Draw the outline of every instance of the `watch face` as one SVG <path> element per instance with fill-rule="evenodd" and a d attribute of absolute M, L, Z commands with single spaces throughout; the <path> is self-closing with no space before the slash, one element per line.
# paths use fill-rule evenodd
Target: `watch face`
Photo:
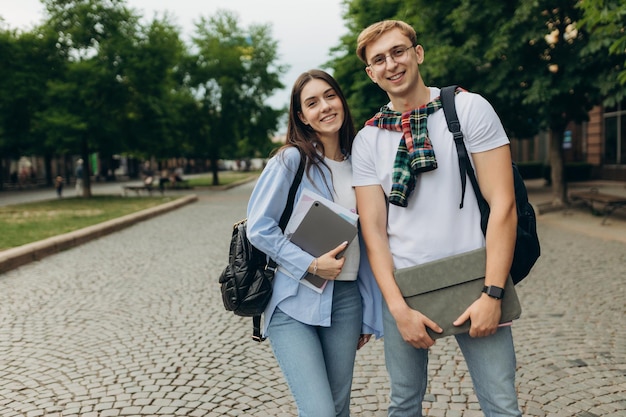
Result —
<path fill-rule="evenodd" d="M 503 295 L 503 290 L 504 289 L 493 286 L 489 286 L 485 288 L 484 292 L 486 292 L 489 296 L 500 299 Z"/>

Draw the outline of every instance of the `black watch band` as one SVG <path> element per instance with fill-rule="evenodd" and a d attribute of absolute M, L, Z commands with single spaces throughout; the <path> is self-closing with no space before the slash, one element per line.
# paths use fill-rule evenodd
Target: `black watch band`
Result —
<path fill-rule="evenodd" d="M 496 286 L 484 286 L 482 292 L 487 294 L 488 296 L 499 300 L 503 298 L 504 294 L 504 289 Z"/>

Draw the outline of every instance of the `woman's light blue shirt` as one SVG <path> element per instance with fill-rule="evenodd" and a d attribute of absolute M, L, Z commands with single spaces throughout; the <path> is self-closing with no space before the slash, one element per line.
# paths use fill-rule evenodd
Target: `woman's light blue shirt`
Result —
<path fill-rule="evenodd" d="M 331 325 L 332 299 L 334 281 L 330 280 L 321 294 L 299 283 L 306 274 L 308 268 L 315 258 L 286 239 L 278 224 L 287 201 L 289 191 L 300 162 L 300 152 L 295 148 L 288 148 L 270 159 L 259 178 L 250 198 L 247 210 L 247 234 L 251 243 L 274 260 L 278 265 L 273 284 L 273 294 L 264 314 L 263 334 L 265 335 L 273 313 L 279 304 L 280 309 L 291 317 L 306 324 L 327 327 Z M 382 337 L 382 297 L 370 267 L 362 240 L 359 235 L 361 258 L 357 281 L 363 302 L 363 334 L 373 334 L 377 337 Z M 305 188 L 332 200 L 332 183 L 330 171 L 322 165 L 320 170 L 314 168 L 310 170 L 310 179 L 305 171 L 295 199 L 296 203 Z"/>

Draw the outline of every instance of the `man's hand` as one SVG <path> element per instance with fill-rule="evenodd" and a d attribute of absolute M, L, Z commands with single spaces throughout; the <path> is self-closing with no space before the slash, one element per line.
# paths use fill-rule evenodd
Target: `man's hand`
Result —
<path fill-rule="evenodd" d="M 398 329 L 404 340 L 416 348 L 427 349 L 435 344 L 435 340 L 431 338 L 426 329 L 427 327 L 436 332 L 439 333 L 443 331 L 436 323 L 418 311 L 414 310 L 407 306 L 394 315 Z"/>
<path fill-rule="evenodd" d="M 471 325 L 469 333 L 470 337 L 485 337 L 496 333 L 499 323 L 501 315 L 501 301 L 493 298 L 483 293 L 481 297 L 471 304 L 460 317 L 452 323 L 456 326 L 460 326 L 468 320 L 471 320 Z"/>

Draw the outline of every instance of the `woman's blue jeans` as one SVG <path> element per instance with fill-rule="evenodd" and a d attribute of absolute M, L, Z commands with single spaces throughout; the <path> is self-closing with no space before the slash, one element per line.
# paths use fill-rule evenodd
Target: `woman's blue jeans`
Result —
<path fill-rule="evenodd" d="M 495 335 L 474 339 L 467 334 L 455 335 L 456 339 L 465 359 L 482 410 L 487 417 L 506 416 L 521 417 L 515 385 L 516 360 L 511 329 L 509 326 L 499 328 Z M 384 347 L 386 365 L 391 381 L 391 399 L 388 413 L 388 417 L 422 417 L 422 402 L 426 391 L 428 379 L 427 369 L 428 365 L 428 350 L 415 348 L 405 342 L 399 332 L 396 323 L 384 302 L 383 305 Z"/>
<path fill-rule="evenodd" d="M 277 360 L 297 405 L 299 417 L 349 417 L 350 397 L 357 344 L 360 335 L 362 322 L 362 304 L 357 282 L 335 281 L 334 286 L 331 326 L 326 327 L 307 325 L 295 320 L 278 309 L 273 314 L 267 333 Z"/>

